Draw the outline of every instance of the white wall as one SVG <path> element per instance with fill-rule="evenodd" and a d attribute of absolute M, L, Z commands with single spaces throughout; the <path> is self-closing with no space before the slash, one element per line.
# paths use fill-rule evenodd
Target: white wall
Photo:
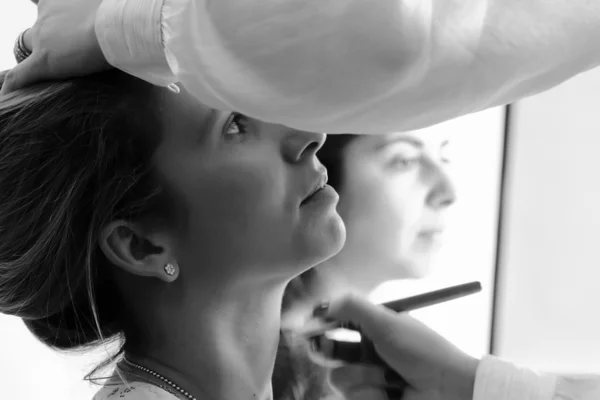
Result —
<path fill-rule="evenodd" d="M 600 70 L 595 70 L 576 78 L 551 91 L 518 103 L 515 108 L 514 123 L 510 138 L 510 170 L 505 227 L 500 309 L 498 321 L 498 354 L 514 361 L 547 370 L 583 372 L 600 372 L 600 258 Z"/>
<path fill-rule="evenodd" d="M 12 53 L 14 42 L 19 33 L 32 25 L 36 17 L 36 12 L 35 7 L 29 0 L 0 0 L 0 71 L 8 69 L 14 65 L 15 63 Z"/>

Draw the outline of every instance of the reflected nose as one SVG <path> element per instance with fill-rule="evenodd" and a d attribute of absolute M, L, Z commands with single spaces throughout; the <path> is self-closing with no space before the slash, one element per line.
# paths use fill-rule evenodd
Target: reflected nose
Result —
<path fill-rule="evenodd" d="M 443 164 L 436 162 L 432 162 L 431 165 L 433 184 L 427 200 L 428 204 L 435 209 L 440 209 L 448 207 L 454 203 L 456 199 L 456 190 L 452 179 Z"/>
<path fill-rule="evenodd" d="M 318 150 L 321 148 L 325 141 L 326 135 L 322 133 L 318 133 L 302 131 L 293 131 L 286 135 L 283 142 L 283 152 L 285 160 L 290 163 L 300 163 L 308 159 L 314 159 Z"/>

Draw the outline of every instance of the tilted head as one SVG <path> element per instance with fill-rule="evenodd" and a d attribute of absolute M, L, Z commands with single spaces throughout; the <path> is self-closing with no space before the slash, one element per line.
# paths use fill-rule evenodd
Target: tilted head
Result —
<path fill-rule="evenodd" d="M 310 196 L 320 187 L 324 169 L 314 155 L 324 141 L 324 135 L 291 129 L 208 108 L 183 90 L 179 95 L 165 88 L 155 87 L 116 71 L 94 76 L 35 86 L 0 98 L 0 312 L 22 317 L 31 331 L 47 344 L 63 350 L 88 345 L 124 332 L 126 323 L 135 322 L 141 300 L 146 308 L 159 300 L 168 309 L 186 310 L 202 287 L 213 285 L 234 285 L 285 281 L 338 252 L 344 241 L 344 227 L 335 210 L 335 194 Z M 165 264 L 175 265 L 176 275 L 165 274 Z"/>

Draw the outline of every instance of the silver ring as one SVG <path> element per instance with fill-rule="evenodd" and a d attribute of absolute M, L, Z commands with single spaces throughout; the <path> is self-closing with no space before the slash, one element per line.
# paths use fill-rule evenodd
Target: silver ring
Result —
<path fill-rule="evenodd" d="M 13 50 L 16 61 L 20 63 L 30 56 L 32 53 L 25 45 L 24 40 L 24 36 L 28 29 L 19 34 L 15 42 L 14 48 Z"/>

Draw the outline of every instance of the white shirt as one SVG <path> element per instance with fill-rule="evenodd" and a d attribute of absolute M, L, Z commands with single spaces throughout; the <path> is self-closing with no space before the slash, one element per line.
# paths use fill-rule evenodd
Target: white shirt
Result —
<path fill-rule="evenodd" d="M 577 74 L 600 64 L 600 1 L 584 0 L 211 0 L 103 0 L 97 15 L 96 30 L 100 45 L 109 62 L 114 66 L 157 85 L 178 82 L 208 106 L 226 111 L 236 111 L 269 122 L 279 123 L 299 129 L 332 133 L 361 133 L 402 131 L 423 127 L 543 91 Z"/>
<path fill-rule="evenodd" d="M 510 363 L 488 355 L 482 359 L 477 370 L 473 400 L 600 400 L 600 376 L 595 375 L 559 376 L 551 374 L 541 374 L 524 368 L 520 368 Z"/>

